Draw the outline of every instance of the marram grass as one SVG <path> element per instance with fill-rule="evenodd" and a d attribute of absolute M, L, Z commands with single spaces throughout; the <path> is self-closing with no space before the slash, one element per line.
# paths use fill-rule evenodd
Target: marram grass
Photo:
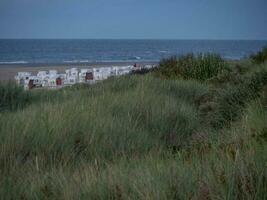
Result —
<path fill-rule="evenodd" d="M 242 75 L 239 84 L 231 83 L 228 87 L 218 88 L 211 83 L 190 79 L 190 80 L 158 78 L 158 74 L 134 75 L 111 79 L 93 86 L 80 85 L 56 91 L 44 90 L 25 92 L 14 86 L 2 86 L 5 96 L 0 102 L 7 102 L 0 113 L 0 198 L 5 199 L 266 199 L 267 177 L 266 118 L 267 120 L 265 71 Z M 249 94 L 242 92 L 244 82 L 250 86 Z M 22 98 L 27 97 L 26 103 L 21 103 L 15 98 L 18 94 Z M 219 126 L 214 126 L 215 122 L 224 122 Z M 236 117 L 230 117 L 237 111 Z M 239 96 L 246 97 L 240 101 Z M 9 102 L 8 98 L 15 99 Z"/>

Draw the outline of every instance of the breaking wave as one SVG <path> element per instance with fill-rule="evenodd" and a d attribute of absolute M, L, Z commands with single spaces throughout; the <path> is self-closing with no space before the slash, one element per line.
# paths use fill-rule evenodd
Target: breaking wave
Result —
<path fill-rule="evenodd" d="M 69 60 L 65 61 L 62 62 L 66 63 L 89 63 L 92 61 L 88 60 L 72 60 L 68 61 Z"/>
<path fill-rule="evenodd" d="M 23 61 L 1 61 L 0 64 L 26 64 L 29 62 Z"/>

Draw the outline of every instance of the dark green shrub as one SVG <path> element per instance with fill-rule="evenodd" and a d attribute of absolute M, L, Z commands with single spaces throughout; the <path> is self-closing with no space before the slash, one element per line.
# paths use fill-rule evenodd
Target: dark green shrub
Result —
<path fill-rule="evenodd" d="M 13 110 L 24 107 L 25 105 L 29 103 L 30 99 L 30 95 L 28 92 L 24 91 L 22 87 L 17 86 L 16 84 L 12 82 L 7 82 L 9 83 L 1 83 L 0 86 L 0 111 L 9 110 Z"/>
<path fill-rule="evenodd" d="M 227 85 L 236 85 L 240 84 L 243 80 L 243 76 L 235 72 L 231 72 L 227 71 L 222 73 L 221 72 L 218 76 L 212 77 L 214 78 L 209 79 L 209 83 L 216 87 L 221 88 L 225 87 Z"/>
<path fill-rule="evenodd" d="M 257 53 L 250 56 L 250 57 L 254 63 L 255 63 L 259 64 L 264 62 L 267 61 L 267 46 L 265 47 L 260 51 Z"/>
<path fill-rule="evenodd" d="M 167 78 L 172 78 L 179 77 L 179 76 L 181 73 L 179 68 L 177 67 L 178 63 L 178 59 L 175 57 L 169 57 L 171 58 L 163 59 L 161 60 L 159 64 L 158 74 Z"/>
<path fill-rule="evenodd" d="M 264 87 L 267 85 L 267 71 L 260 71 L 262 72 L 257 72 L 247 77 L 237 85 L 235 86 L 232 85 L 228 87 L 217 92 L 215 101 L 217 105 L 216 109 L 215 109 L 213 114 L 210 119 L 211 119 L 212 123 L 215 127 L 221 127 L 227 125 L 228 122 L 235 121 L 242 113 L 243 109 L 250 101 L 254 100 L 260 96 Z"/>
<path fill-rule="evenodd" d="M 187 55 L 176 58 L 177 57 L 172 57 L 168 59 L 163 59 L 160 63 L 159 67 L 158 72 L 161 76 L 169 78 L 173 78 L 194 79 L 203 81 L 218 75 L 220 73 L 224 71 L 228 71 L 229 69 L 226 62 L 218 55 L 214 54 L 200 54 L 196 55 L 192 54 L 187 54 Z"/>
<path fill-rule="evenodd" d="M 263 105 L 267 108 L 267 86 L 265 86 L 262 91 L 261 96 L 261 100 Z"/>

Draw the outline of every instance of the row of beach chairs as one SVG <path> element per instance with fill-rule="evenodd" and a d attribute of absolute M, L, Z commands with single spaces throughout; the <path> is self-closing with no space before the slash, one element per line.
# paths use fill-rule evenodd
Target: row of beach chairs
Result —
<path fill-rule="evenodd" d="M 139 71 L 143 69 L 150 69 L 154 67 L 153 65 L 148 65 L 136 67 L 136 65 L 131 66 L 124 66 L 116 67 L 118 66 L 106 67 L 93 68 L 83 69 L 73 68 L 65 70 L 65 73 L 60 73 L 56 70 L 43 71 L 39 71 L 36 75 L 32 75 L 32 73 L 28 72 L 20 72 L 14 77 L 18 85 L 23 86 L 25 90 L 42 87 L 45 88 L 60 88 L 66 86 L 73 85 L 79 83 L 87 83 L 91 84 L 110 78 L 108 77 L 120 76 L 128 74 L 132 72 Z"/>

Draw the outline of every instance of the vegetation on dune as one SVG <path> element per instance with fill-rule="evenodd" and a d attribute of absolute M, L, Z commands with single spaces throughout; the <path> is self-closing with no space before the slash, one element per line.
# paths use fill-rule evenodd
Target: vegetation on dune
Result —
<path fill-rule="evenodd" d="M 222 127 L 226 126 L 230 123 L 238 119 L 242 113 L 244 108 L 249 102 L 253 101 L 259 97 L 262 91 L 267 84 L 267 70 L 263 70 L 240 78 L 238 83 L 228 85 L 215 91 L 212 95 L 213 109 L 212 115 L 209 117 L 212 117 L 211 124 L 216 127 Z"/>
<path fill-rule="evenodd" d="M 166 59 L 164 59 L 160 62 L 159 69 L 159 74 L 164 77 L 171 78 L 172 78 L 195 79 L 203 81 L 211 78 L 225 71 L 229 70 L 229 69 L 226 62 L 218 55 L 214 54 L 201 54 L 197 55 L 191 54 L 187 54 L 187 55 L 179 57 L 174 57 Z"/>
<path fill-rule="evenodd" d="M 261 63 L 265 63 L 263 62 L 267 61 L 267 46 L 265 47 L 260 51 L 257 53 L 250 56 L 250 57 L 254 63 L 260 64 Z"/>
<path fill-rule="evenodd" d="M 167 81 L 163 84 L 152 76 L 142 77 L 135 77 L 126 77 L 116 80 L 116 79 L 101 83 L 90 88 L 86 87 L 79 90 L 79 94 L 76 97 L 72 96 L 73 88 L 68 88 L 62 92 L 63 96 L 56 101 L 51 102 L 47 99 L 45 103 L 39 104 L 35 103 L 26 109 L 15 113 L 5 114 L 1 126 L 3 132 L 7 131 L 12 135 L 16 136 L 13 142 L 20 141 L 21 147 L 8 153 L 9 157 L 14 155 L 13 162 L 16 157 L 30 157 L 39 152 L 49 160 L 50 156 L 56 157 L 69 156 L 75 149 L 83 152 L 78 156 L 89 155 L 95 158 L 107 159 L 112 160 L 116 155 L 120 156 L 124 154 L 138 154 L 162 147 L 169 146 L 172 141 L 165 139 L 170 134 L 174 134 L 185 139 L 195 131 L 201 128 L 198 116 L 198 110 L 194 103 L 195 100 L 208 91 L 207 86 L 195 82 Z M 168 94 L 167 90 L 173 90 L 177 92 Z M 26 132 L 27 136 L 19 134 L 21 132 Z M 91 145 L 85 145 L 89 140 Z M 184 140 L 180 140 L 179 144 L 182 144 Z M 179 96 L 180 91 L 184 96 Z M 61 138 L 69 138 L 65 141 Z M 27 146 L 31 146 L 30 150 Z"/>
<path fill-rule="evenodd" d="M 189 56 L 177 59 L 172 58 L 162 61 L 159 69 L 144 75 L 132 75 L 110 79 L 92 86 L 80 85 L 55 91 L 41 90 L 27 92 L 11 84 L 0 86 L 1 94 L 0 131 L 0 196 L 5 199 L 266 199 L 267 177 L 266 165 L 267 161 L 267 64 L 243 66 L 243 62 L 231 64 L 213 55 Z M 213 66 L 220 66 L 216 70 Z"/>
<path fill-rule="evenodd" d="M 13 83 L 11 82 L 7 82 L 9 83 L 0 83 L 0 111 L 9 110 L 14 110 L 18 108 L 21 108 L 25 106 L 29 103 L 29 93 L 24 92 L 23 89 L 24 88 L 19 87 Z"/>

